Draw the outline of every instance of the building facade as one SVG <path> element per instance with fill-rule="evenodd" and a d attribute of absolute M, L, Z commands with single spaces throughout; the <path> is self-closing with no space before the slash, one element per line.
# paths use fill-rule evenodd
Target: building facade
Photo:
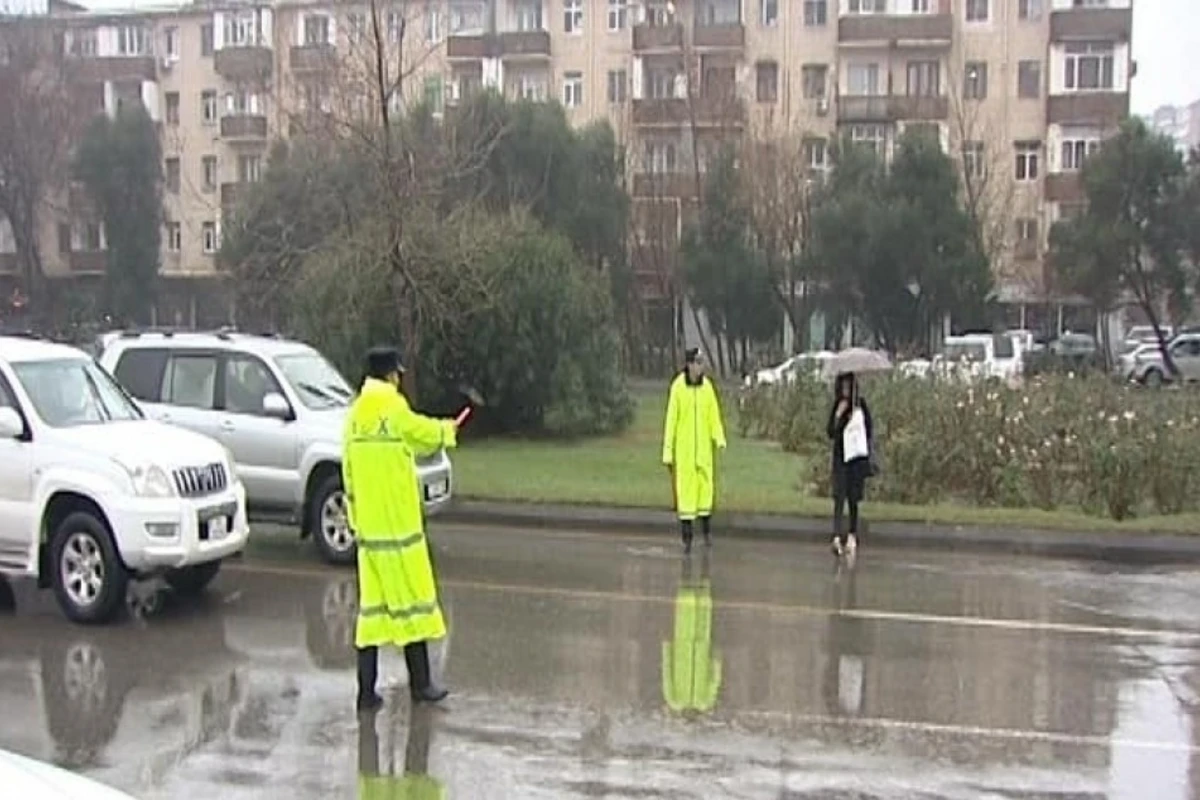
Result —
<path fill-rule="evenodd" d="M 634 256 L 647 294 L 659 292 L 675 258 L 671 250 L 694 199 L 706 157 L 721 138 L 744 132 L 802 142 L 804 166 L 816 175 L 829 165 L 829 142 L 843 134 L 888 154 L 903 131 L 916 125 L 935 133 L 962 165 L 966 185 L 987 208 L 997 234 L 994 260 L 1003 301 L 1043 303 L 1052 291 L 1043 265 L 1049 227 L 1082 203 L 1079 167 L 1129 111 L 1132 0 L 646 0 L 441 0 L 387 3 L 370 6 L 344 2 L 198 3 L 168 10 L 112 15 L 52 3 L 49 14 L 62 24 L 64 57 L 72 64 L 72 90 L 80 107 L 113 113 L 125 103 L 142 103 L 162 131 L 166 204 L 162 275 L 180 285 L 212 278 L 224 219 L 247 186 L 261 177 L 271 142 L 296 134 L 313 120 L 362 106 L 368 94 L 352 88 L 370 81 L 375 35 L 391 49 L 400 87 L 391 99 L 397 110 L 418 97 L 442 108 L 485 86 L 515 98 L 560 101 L 575 125 L 608 118 L 627 148 L 636 228 L 665 245 L 659 255 Z M 65 218 L 60 211 L 43 226 L 47 272 L 84 276 L 103 269 L 104 233 L 72 195 Z M 0 270 L 11 264 L 12 236 L 0 219 Z"/>
<path fill-rule="evenodd" d="M 1172 138 L 1181 152 L 1187 154 L 1196 149 L 1200 149 L 1200 99 L 1187 106 L 1163 106 L 1156 110 L 1148 120 L 1154 130 Z"/>

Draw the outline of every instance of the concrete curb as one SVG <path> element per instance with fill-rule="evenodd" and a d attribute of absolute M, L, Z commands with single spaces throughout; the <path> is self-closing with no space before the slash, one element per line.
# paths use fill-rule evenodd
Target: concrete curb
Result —
<path fill-rule="evenodd" d="M 1025 530 L 912 523 L 869 523 L 863 538 L 885 547 L 934 549 L 950 551 L 1000 553 L 1143 564 L 1200 563 L 1200 535 L 1184 534 Z M 505 527 L 638 533 L 674 533 L 676 524 L 670 511 L 602 507 L 457 500 L 436 518 L 453 523 L 496 525 Z M 718 512 L 713 522 L 720 535 L 733 535 L 739 538 L 824 543 L 830 536 L 830 523 L 827 519 Z"/>

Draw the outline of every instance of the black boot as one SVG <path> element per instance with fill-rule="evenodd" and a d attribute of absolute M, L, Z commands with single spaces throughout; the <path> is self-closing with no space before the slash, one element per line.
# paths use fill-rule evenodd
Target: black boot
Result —
<path fill-rule="evenodd" d="M 378 710 L 383 704 L 383 699 L 375 691 L 376 687 L 378 668 L 378 648 L 373 646 L 357 649 L 357 665 L 358 681 L 357 710 L 361 712 L 368 712 Z"/>
<path fill-rule="evenodd" d="M 436 685 L 432 680 L 430 673 L 430 666 L 427 645 L 423 641 L 405 645 L 404 652 L 407 667 L 409 671 L 410 693 L 413 702 L 425 702 L 436 703 L 442 700 L 450 693 L 446 690 Z"/>
<path fill-rule="evenodd" d="M 693 522 L 690 520 L 681 520 L 681 535 L 685 554 L 691 552 L 693 537 Z"/>
<path fill-rule="evenodd" d="M 711 516 L 704 516 L 700 518 L 703 537 L 706 548 L 712 546 L 711 529 Z"/>

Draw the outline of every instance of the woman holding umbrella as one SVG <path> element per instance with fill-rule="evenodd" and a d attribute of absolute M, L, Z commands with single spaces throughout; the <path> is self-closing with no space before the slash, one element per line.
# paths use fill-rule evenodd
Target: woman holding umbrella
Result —
<path fill-rule="evenodd" d="M 835 555 L 853 558 L 857 552 L 858 540 L 859 506 L 863 498 L 866 480 L 872 473 L 873 424 L 869 408 L 859 391 L 856 375 L 861 372 L 875 372 L 888 370 L 891 364 L 884 355 L 870 350 L 852 349 L 838 354 L 826 363 L 826 373 L 835 376 L 834 397 L 826 430 L 831 441 L 831 485 L 834 504 L 832 549 Z M 848 532 L 844 529 L 843 518 L 847 505 L 849 509 Z"/>

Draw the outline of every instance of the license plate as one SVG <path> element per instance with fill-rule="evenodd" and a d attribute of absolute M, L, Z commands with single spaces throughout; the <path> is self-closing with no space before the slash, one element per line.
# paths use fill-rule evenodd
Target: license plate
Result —
<path fill-rule="evenodd" d="M 226 537 L 228 533 L 228 518 L 223 516 L 220 516 L 209 519 L 203 523 L 201 533 L 202 540 L 207 541 L 217 541 Z"/>
<path fill-rule="evenodd" d="M 444 480 L 426 485 L 426 499 L 430 501 L 438 500 L 446 497 L 449 493 L 449 482 Z"/>

